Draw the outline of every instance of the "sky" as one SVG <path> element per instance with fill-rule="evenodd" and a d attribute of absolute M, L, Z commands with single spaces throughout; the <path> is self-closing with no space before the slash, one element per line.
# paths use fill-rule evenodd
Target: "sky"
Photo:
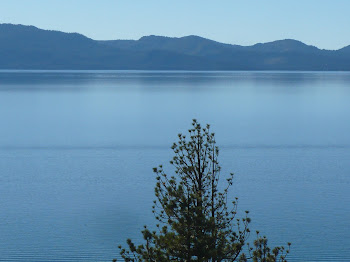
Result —
<path fill-rule="evenodd" d="M 283 39 L 295 39 L 323 49 L 338 49 L 350 44 L 350 0 L 214 0 L 122 0 L 0 0 L 0 23 L 7 23 L 31 25 L 44 29 L 57 30 L 67 32 L 77 32 L 97 40 L 128 39 L 137 39 L 146 35 L 160 35 L 174 37 L 179 37 L 189 35 L 196 35 L 225 43 L 244 45 L 249 45 Z"/>

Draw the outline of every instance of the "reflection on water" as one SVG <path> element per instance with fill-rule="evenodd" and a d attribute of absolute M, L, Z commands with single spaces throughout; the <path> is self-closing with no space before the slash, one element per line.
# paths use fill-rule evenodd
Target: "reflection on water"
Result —
<path fill-rule="evenodd" d="M 290 261 L 346 261 L 350 254 L 348 237 L 350 225 L 349 188 L 350 155 L 349 120 L 350 74 L 345 72 L 205 72 L 85 71 L 0 71 L 0 118 L 2 122 L 0 134 L 0 261 L 109 261 L 118 255 L 117 246 L 128 237 L 139 238 L 139 232 L 143 225 L 154 223 L 150 208 L 152 203 L 154 182 L 151 170 L 153 166 L 167 162 L 171 157 L 170 146 L 179 132 L 186 132 L 193 117 L 204 123 L 211 123 L 221 149 L 221 162 L 224 173 L 236 172 L 233 196 L 239 196 L 241 210 L 250 209 L 254 227 L 269 235 L 273 244 L 293 243 Z"/>

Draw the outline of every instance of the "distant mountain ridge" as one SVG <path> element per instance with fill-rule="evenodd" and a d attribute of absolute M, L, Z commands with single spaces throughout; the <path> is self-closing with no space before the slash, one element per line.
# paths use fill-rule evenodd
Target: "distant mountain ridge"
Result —
<path fill-rule="evenodd" d="M 322 70 L 337 70 L 350 71 L 350 46 L 337 50 L 322 50 L 314 46 L 307 45 L 299 41 L 291 39 L 279 40 L 267 43 L 260 43 L 250 46 L 245 46 L 226 44 L 193 35 L 179 38 L 159 36 L 145 36 L 137 40 L 115 40 L 97 41 L 77 33 L 66 33 L 58 31 L 44 30 L 31 26 L 7 24 L 0 24 L 0 69 L 76 69 L 161 70 Z"/>

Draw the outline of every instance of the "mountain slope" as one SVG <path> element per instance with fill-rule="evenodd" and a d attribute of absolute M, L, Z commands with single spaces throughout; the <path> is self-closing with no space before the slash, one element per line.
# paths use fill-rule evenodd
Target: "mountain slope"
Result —
<path fill-rule="evenodd" d="M 188 56 L 184 54 L 173 54 L 163 50 L 154 50 L 147 52 L 122 50 L 114 47 L 102 45 L 97 41 L 88 38 L 82 35 L 74 33 L 65 33 L 54 31 L 42 30 L 32 26 L 0 24 L 0 68 L 5 69 L 145 69 L 161 68 L 164 69 L 176 69 L 178 61 L 187 61 L 186 68 L 194 65 L 203 63 L 203 58 Z M 151 59 L 154 63 L 150 63 Z"/>
<path fill-rule="evenodd" d="M 0 24 L 0 69 L 127 69 L 150 70 L 350 70 L 350 51 L 349 46 L 337 51 L 320 50 L 316 47 L 307 45 L 299 41 L 288 39 L 250 46 L 244 46 L 225 44 L 196 36 L 190 36 L 175 38 L 156 36 L 145 36 L 138 40 L 123 40 L 97 41 L 76 33 L 65 33 L 57 31 L 42 30 L 32 26 L 5 24 Z"/>

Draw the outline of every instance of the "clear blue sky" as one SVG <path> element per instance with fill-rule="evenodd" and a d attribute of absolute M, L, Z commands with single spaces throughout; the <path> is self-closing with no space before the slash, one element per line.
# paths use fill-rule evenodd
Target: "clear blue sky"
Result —
<path fill-rule="evenodd" d="M 296 39 L 326 49 L 337 49 L 350 44 L 350 0 L 214 0 L 208 1 L 202 0 L 78 0 L 0 0 L 0 23 L 8 23 L 33 25 L 39 28 L 81 33 L 91 38 L 100 40 L 111 39 L 137 39 L 142 36 L 151 34 L 177 37 L 188 35 L 197 35 L 227 43 L 246 45 L 288 38 Z"/>

